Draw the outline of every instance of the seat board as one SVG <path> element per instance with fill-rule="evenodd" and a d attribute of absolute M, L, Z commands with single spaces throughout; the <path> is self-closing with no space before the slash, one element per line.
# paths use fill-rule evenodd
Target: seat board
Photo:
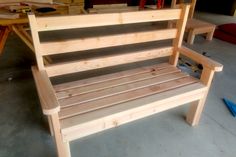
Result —
<path fill-rule="evenodd" d="M 81 87 L 73 88 L 74 89 L 65 90 L 61 92 L 57 92 L 56 94 L 59 100 L 60 99 L 64 98 L 64 99 L 79 95 L 100 90 L 118 86 L 130 83 L 147 79 L 171 73 L 177 72 L 181 71 L 179 69 L 172 67 L 169 68 L 161 69 L 160 70 L 150 69 L 150 71 L 149 72 L 136 75 L 133 75 L 121 78 L 115 78 L 114 76 L 113 80 L 105 81 L 97 83 L 88 84 Z"/>
<path fill-rule="evenodd" d="M 61 110 L 59 113 L 59 118 L 61 119 L 66 118 L 80 114 L 81 114 L 95 110 L 102 108 L 107 107 L 118 104 L 133 100 L 144 97 L 148 96 L 162 92 L 173 89 L 190 84 L 198 82 L 198 80 L 188 76 L 184 77 L 182 74 L 182 78 L 177 77 L 177 79 L 170 81 L 164 83 L 152 85 L 154 84 L 154 82 L 150 83 L 146 87 L 126 92 L 119 94 L 117 94 L 103 98 L 102 98 L 84 103 L 65 108 L 61 108 Z"/>
<path fill-rule="evenodd" d="M 114 79 L 115 77 L 116 79 L 130 76 L 144 73 L 149 72 L 150 72 L 150 69 L 153 69 L 158 70 L 163 69 L 168 67 L 172 67 L 174 66 L 167 63 L 161 63 L 161 64 L 149 66 L 146 66 L 133 69 L 119 72 L 103 75 L 95 77 L 85 79 L 71 82 L 64 83 L 56 85 L 54 85 L 54 90 L 57 92 L 66 90 L 83 86 L 90 84 L 98 83 Z"/>
<path fill-rule="evenodd" d="M 76 105 L 90 101 L 93 101 L 102 98 L 114 95 L 119 94 L 138 89 L 153 85 L 162 83 L 181 78 L 186 77 L 187 77 L 187 75 L 180 72 L 175 69 L 175 71 L 169 71 L 169 73 L 165 73 L 161 75 L 157 75 L 152 73 L 149 74 L 153 74 L 148 78 L 140 79 L 139 77 L 139 80 L 133 80 L 131 79 L 127 82 L 122 83 L 124 84 L 119 84 L 115 86 L 111 86 L 106 88 L 104 87 L 103 89 L 90 91 L 86 93 L 70 97 L 64 99 L 60 99 L 59 102 L 61 106 L 61 108 L 63 108 L 71 106 Z M 79 87 L 77 90 L 79 91 Z"/>

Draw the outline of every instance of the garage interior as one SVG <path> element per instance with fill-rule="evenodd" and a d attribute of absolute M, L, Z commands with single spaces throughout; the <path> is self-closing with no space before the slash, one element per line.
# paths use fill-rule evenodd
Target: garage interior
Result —
<path fill-rule="evenodd" d="M 223 157 L 234 157 L 236 153 L 235 145 L 236 143 L 236 131 L 235 119 L 230 112 L 224 103 L 223 98 L 236 102 L 236 68 L 236 64 L 235 60 L 236 56 L 236 45 L 216 38 L 210 41 L 206 40 L 202 35 L 197 35 L 193 44 L 189 44 L 184 40 L 183 45 L 209 57 L 210 58 L 222 64 L 224 68 L 222 72 L 216 73 L 209 92 L 204 110 L 199 125 L 192 127 L 185 122 L 185 115 L 190 105 L 186 105 L 163 112 L 123 125 L 76 140 L 70 143 L 71 157 L 78 157 L 147 157 L 169 157 L 174 156 L 189 157 Z M 14 33 L 10 33 L 6 42 L 3 52 L 0 57 L 0 132 L 0 157 L 14 157 L 18 156 L 25 157 L 57 157 L 56 147 L 50 134 L 47 119 L 43 115 L 31 69 L 31 66 L 36 64 L 34 55 L 29 47 Z M 213 24 L 217 26 L 228 23 L 236 23 L 235 11 L 236 5 L 235 0 L 225 2 L 213 0 L 210 1 L 198 0 L 196 6 L 194 18 L 202 20 Z M 101 4 L 125 3 L 122 1 L 94 1 L 85 1 L 85 9 L 89 8 L 93 5 Z M 124 1 L 129 5 L 138 5 L 137 1 Z M 80 78 L 86 78 L 89 74 L 85 73 Z M 166 1 L 166 6 L 170 5 L 170 1 Z M 152 4 L 153 2 L 147 2 Z"/>

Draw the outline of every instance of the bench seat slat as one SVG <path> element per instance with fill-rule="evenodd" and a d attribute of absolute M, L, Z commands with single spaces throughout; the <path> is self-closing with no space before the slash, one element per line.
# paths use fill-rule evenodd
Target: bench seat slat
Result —
<path fill-rule="evenodd" d="M 204 93 L 207 89 L 202 83 L 194 83 L 174 89 L 170 90 L 157 94 L 137 100 L 120 104 L 90 112 L 83 114 L 60 120 L 62 129 L 62 133 L 67 140 L 71 140 L 82 137 L 104 130 L 118 126 L 134 120 L 142 118 L 180 105 L 197 100 L 203 97 Z"/>
<path fill-rule="evenodd" d="M 108 97 L 99 99 L 94 101 L 81 104 L 70 107 L 64 108 L 63 107 L 59 113 L 59 116 L 61 119 L 73 116 L 91 111 L 101 108 L 107 107 L 110 106 L 129 101 L 133 100 L 147 96 L 158 93 L 163 92 L 167 90 L 174 89 L 189 84 L 198 82 L 197 80 L 191 77 L 189 77 L 179 78 L 178 76 L 176 80 L 172 80 L 169 78 L 172 81 L 167 81 L 167 82 L 155 85 L 154 84 L 153 86 L 154 82 L 147 85 L 146 87 L 132 91 L 123 93 Z"/>
<path fill-rule="evenodd" d="M 144 42 L 148 42 L 161 40 L 172 39 L 176 37 L 177 35 L 177 31 L 176 27 L 171 29 L 155 30 L 140 32 L 123 33 L 112 35 L 93 37 L 85 38 L 71 39 L 59 41 L 42 42 L 41 45 L 42 52 L 40 53 L 43 55 L 50 55 L 63 53 L 88 50 L 103 48 L 115 46 L 127 45 L 131 44 L 135 44 Z"/>
<path fill-rule="evenodd" d="M 92 91 L 87 93 L 59 100 L 61 107 L 62 108 L 63 108 L 84 103 L 97 100 L 102 98 L 114 95 L 123 93 L 128 92 L 139 89 L 149 86 L 162 83 L 167 82 L 173 79 L 174 80 L 180 78 L 186 77 L 186 74 L 185 74 L 178 72 L 174 72 L 176 73 L 167 74 L 162 76 L 154 77 L 147 79 L 146 79 L 139 81 L 135 81 L 121 85 L 118 85 L 103 89 L 99 90 Z"/>
<path fill-rule="evenodd" d="M 154 70 L 147 73 L 140 74 L 136 75 L 133 75 L 121 78 L 114 78 L 111 80 L 95 83 L 84 85 L 80 87 L 62 91 L 56 93 L 56 94 L 59 100 L 60 99 L 71 97 L 78 95 L 85 94 L 90 92 L 94 92 L 100 90 L 110 88 L 117 86 L 123 85 L 131 83 L 157 77 L 163 75 L 173 73 L 181 71 L 180 70 L 174 67 L 170 67 L 172 68 L 167 68 L 155 71 Z"/>
<path fill-rule="evenodd" d="M 60 75 L 64 74 L 68 74 L 78 72 L 97 69 L 112 66 L 118 65 L 125 64 L 152 59 L 160 57 L 164 57 L 169 56 L 174 53 L 173 52 L 173 47 L 166 47 L 158 49 L 145 50 L 140 52 L 136 52 L 124 54 L 119 54 L 94 58 L 89 59 L 85 59 L 74 62 L 65 63 L 46 66 L 46 70 L 48 75 L 51 77 Z"/>
<path fill-rule="evenodd" d="M 59 84 L 53 86 L 55 91 L 58 92 L 74 88 L 76 88 L 92 84 L 99 83 L 115 79 L 120 79 L 122 78 L 131 76 L 141 74 L 148 73 L 152 71 L 158 71 L 162 69 L 173 67 L 175 67 L 174 66 L 167 63 L 161 63 L 157 65 L 145 66 L 141 67 L 123 71 L 113 73 L 99 76 L 76 81 Z"/>

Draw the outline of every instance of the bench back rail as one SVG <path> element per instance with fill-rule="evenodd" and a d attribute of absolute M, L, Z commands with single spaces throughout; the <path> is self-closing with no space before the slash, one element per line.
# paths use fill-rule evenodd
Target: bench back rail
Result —
<path fill-rule="evenodd" d="M 186 12 L 189 10 L 189 6 L 183 6 L 178 9 L 168 9 L 158 10 L 140 11 L 132 12 L 114 13 L 91 15 L 59 16 L 61 17 L 35 17 L 33 14 L 29 15 L 29 19 L 31 27 L 32 35 L 35 48 L 37 63 L 39 70 L 46 70 L 49 77 L 57 76 L 72 73 L 118 65 L 147 60 L 162 57 L 170 56 L 170 64 L 176 64 L 178 57 L 177 47 L 182 44 L 182 40 L 187 18 Z M 151 22 L 167 21 L 170 20 L 178 20 L 177 28 L 168 28 L 138 32 L 127 32 L 102 36 L 84 37 L 78 37 L 70 39 L 55 41 L 45 41 L 47 42 L 40 41 L 40 37 L 39 33 L 42 32 L 71 29 L 84 29 L 93 27 L 125 25 L 130 24 L 137 24 Z M 173 46 L 168 46 L 156 49 L 151 49 L 138 51 L 125 54 L 119 54 L 79 60 L 77 61 L 49 65 L 45 65 L 43 61 L 43 57 L 51 55 L 90 50 L 127 45 L 143 43 L 164 40 L 168 39 L 173 39 Z"/>

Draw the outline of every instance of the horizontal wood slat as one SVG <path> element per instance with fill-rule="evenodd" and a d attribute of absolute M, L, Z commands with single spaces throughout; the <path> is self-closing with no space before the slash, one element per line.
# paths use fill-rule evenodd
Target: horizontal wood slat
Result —
<path fill-rule="evenodd" d="M 129 92 L 119 94 L 105 98 L 102 98 L 93 102 L 90 102 L 66 108 L 62 108 L 59 114 L 60 119 L 68 118 L 69 117 L 84 113 L 102 108 L 107 107 L 118 104 L 133 100 L 144 97 L 148 96 L 162 92 L 180 87 L 186 85 L 198 82 L 197 80 L 191 77 L 184 77 L 186 78 L 182 78 L 155 85 L 152 85 L 139 89 Z"/>
<path fill-rule="evenodd" d="M 137 44 L 138 43 L 155 41 L 175 38 L 177 34 L 177 29 L 165 29 L 163 30 L 155 30 L 142 32 L 128 33 L 121 34 L 111 35 L 96 37 L 84 38 L 80 39 L 75 39 L 52 42 L 42 42 L 40 46 L 41 46 L 41 55 L 50 55 L 63 53 L 88 50 L 103 48 L 117 46 L 133 44 Z"/>
<path fill-rule="evenodd" d="M 103 98 L 110 96 L 127 92 L 138 89 L 144 88 L 144 87 L 157 84 L 172 80 L 184 77 L 188 76 L 187 75 L 179 72 L 173 71 L 171 71 L 175 73 L 168 74 L 161 76 L 159 75 L 155 77 L 152 77 L 145 79 L 137 81 L 131 79 L 128 81 L 133 81 L 131 82 L 124 82 L 123 84 L 119 85 L 116 84 L 111 87 L 106 87 L 99 90 L 94 90 L 84 94 L 75 93 L 79 95 L 75 96 L 69 97 L 59 100 L 61 107 L 63 108 L 88 102 L 90 101 L 94 101 L 98 99 Z M 76 89 L 78 93 L 79 91 L 80 93 L 80 89 Z"/>
<path fill-rule="evenodd" d="M 104 130 L 114 127 L 118 126 L 125 123 L 141 118 L 175 107 L 201 98 L 206 90 L 206 87 L 200 83 L 196 83 L 188 85 L 182 87 L 171 90 L 149 97 L 144 98 L 139 100 L 132 103 L 129 102 L 109 107 L 79 115 L 61 120 L 62 134 L 64 134 L 66 140 L 71 140 L 82 137 Z M 137 114 L 139 113 L 148 110 L 147 114 Z"/>
<path fill-rule="evenodd" d="M 114 78 L 111 80 L 85 85 L 81 87 L 71 89 L 58 92 L 56 94 L 58 98 L 59 99 L 71 97 L 78 95 L 85 94 L 91 92 L 99 91 L 100 90 L 110 88 L 117 86 L 123 85 L 139 81 L 145 80 L 167 74 L 178 72 L 180 72 L 180 70 L 174 67 L 170 67 L 172 68 L 167 68 L 159 70 L 151 71 L 150 72 L 136 75 L 132 75 L 127 77 L 119 78 Z"/>
<path fill-rule="evenodd" d="M 161 63 L 157 65 L 145 66 L 129 70 L 122 71 L 104 75 L 94 77 L 81 80 L 70 82 L 54 85 L 54 90 L 57 92 L 64 91 L 70 89 L 76 88 L 93 84 L 100 83 L 116 79 L 120 79 L 123 78 L 140 74 L 148 73 L 154 71 L 156 71 L 167 68 L 171 68 L 175 66 L 173 66 L 167 63 Z"/>
<path fill-rule="evenodd" d="M 116 13 L 101 14 L 83 15 L 66 16 L 48 17 L 41 17 L 37 18 L 38 30 L 36 31 L 42 31 L 59 30 L 64 29 L 83 28 L 88 27 L 105 26 L 114 25 L 125 24 L 138 23 L 147 22 L 162 21 L 180 19 L 181 9 L 162 9 L 164 10 L 160 10 L 138 11 L 134 12 Z"/>
<path fill-rule="evenodd" d="M 51 65 L 45 67 L 47 72 L 50 77 L 66 74 L 90 70 L 112 66 L 123 64 L 125 64 L 152 59 L 160 57 L 164 57 L 169 56 L 173 53 L 173 47 L 166 47 L 164 48 L 147 50 L 139 52 L 137 51 L 133 53 L 123 54 L 113 55 L 100 57 L 96 58 L 81 60 L 74 62 Z"/>

